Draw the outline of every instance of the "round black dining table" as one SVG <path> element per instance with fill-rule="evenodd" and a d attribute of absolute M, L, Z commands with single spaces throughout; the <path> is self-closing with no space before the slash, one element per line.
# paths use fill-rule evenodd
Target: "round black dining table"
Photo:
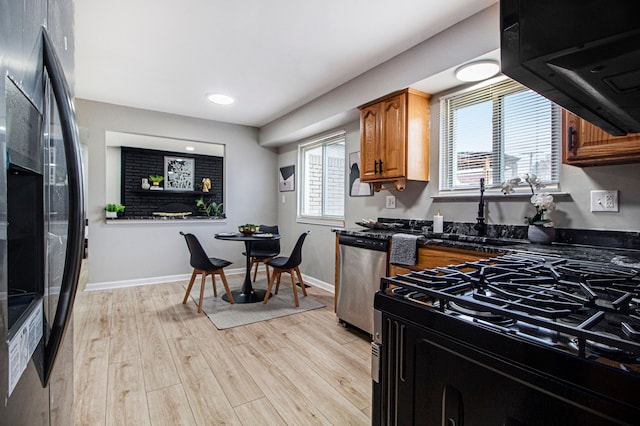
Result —
<path fill-rule="evenodd" d="M 215 235 L 216 239 L 228 241 L 244 241 L 246 257 L 246 267 L 245 278 L 241 290 L 235 290 L 231 292 L 235 303 L 253 303 L 263 301 L 267 290 L 253 289 L 251 278 L 251 246 L 254 241 L 275 240 L 280 238 L 280 234 L 271 234 L 271 236 L 266 236 L 266 234 L 250 234 L 250 235 L 239 233 L 220 233 Z M 223 300 L 228 301 L 226 294 L 222 296 Z"/>

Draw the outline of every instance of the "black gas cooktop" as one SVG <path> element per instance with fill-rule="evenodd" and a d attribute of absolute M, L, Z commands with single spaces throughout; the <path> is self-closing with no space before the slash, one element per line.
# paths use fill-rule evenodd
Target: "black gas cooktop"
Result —
<path fill-rule="evenodd" d="M 519 253 L 474 262 L 383 278 L 381 290 L 390 296 L 399 298 L 488 328 L 585 358 L 594 360 L 634 374 L 640 374 L 640 274 L 637 270 L 601 263 L 575 260 L 533 253 Z"/>

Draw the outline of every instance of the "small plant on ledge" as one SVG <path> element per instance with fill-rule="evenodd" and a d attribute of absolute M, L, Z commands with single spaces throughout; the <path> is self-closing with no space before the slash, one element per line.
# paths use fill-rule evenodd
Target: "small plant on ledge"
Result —
<path fill-rule="evenodd" d="M 152 182 L 153 186 L 159 186 L 159 185 L 164 179 L 164 177 L 162 176 L 156 175 L 152 175 L 150 176 L 149 177 L 149 181 Z"/>
<path fill-rule="evenodd" d="M 200 214 L 207 216 L 218 217 L 222 217 L 222 211 L 223 203 L 218 203 L 214 202 L 212 198 L 204 199 L 204 194 L 196 200 L 196 206 Z"/>
<path fill-rule="evenodd" d="M 106 212 L 106 217 L 109 218 L 117 218 L 118 214 L 124 212 L 125 208 L 125 206 L 120 204 L 117 204 L 111 203 L 106 205 L 105 209 L 107 213 Z"/>

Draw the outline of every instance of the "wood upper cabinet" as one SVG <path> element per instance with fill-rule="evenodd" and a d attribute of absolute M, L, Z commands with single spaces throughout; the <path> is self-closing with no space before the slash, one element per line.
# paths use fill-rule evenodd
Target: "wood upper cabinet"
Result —
<path fill-rule="evenodd" d="M 403 190 L 407 180 L 427 181 L 429 172 L 429 95 L 412 89 L 406 89 L 390 94 L 359 107 L 360 111 L 361 151 L 360 181 L 373 183 L 376 191 L 380 190 L 384 182 L 394 182 L 396 189 Z"/>
<path fill-rule="evenodd" d="M 426 269 L 432 269 L 438 267 L 444 267 L 450 265 L 457 265 L 466 262 L 470 262 L 488 258 L 496 255 L 495 254 L 455 248 L 430 246 L 424 246 L 418 248 L 418 257 L 416 265 L 410 266 L 405 266 L 389 265 L 389 275 L 393 276 L 397 274 L 404 274 L 413 271 L 418 271 Z"/>
<path fill-rule="evenodd" d="M 640 133 L 629 134 L 625 136 L 613 136 L 594 125 L 563 109 L 562 117 L 563 125 L 563 134 L 562 138 L 563 144 L 563 163 L 578 166 L 589 166 L 619 164 L 640 162 Z"/>

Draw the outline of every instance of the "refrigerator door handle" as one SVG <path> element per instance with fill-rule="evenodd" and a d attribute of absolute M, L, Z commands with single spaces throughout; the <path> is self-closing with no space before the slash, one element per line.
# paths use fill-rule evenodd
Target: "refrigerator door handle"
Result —
<path fill-rule="evenodd" d="M 58 303 L 48 342 L 45 349 L 44 372 L 44 386 L 48 384 L 55 361 L 66 331 L 71 315 L 77 289 L 84 247 L 84 226 L 85 220 L 81 150 L 75 112 L 69 90 L 62 67 L 46 28 L 43 25 L 43 62 L 49 77 L 59 114 L 67 166 L 69 201 L 69 222 L 66 255 Z"/>

